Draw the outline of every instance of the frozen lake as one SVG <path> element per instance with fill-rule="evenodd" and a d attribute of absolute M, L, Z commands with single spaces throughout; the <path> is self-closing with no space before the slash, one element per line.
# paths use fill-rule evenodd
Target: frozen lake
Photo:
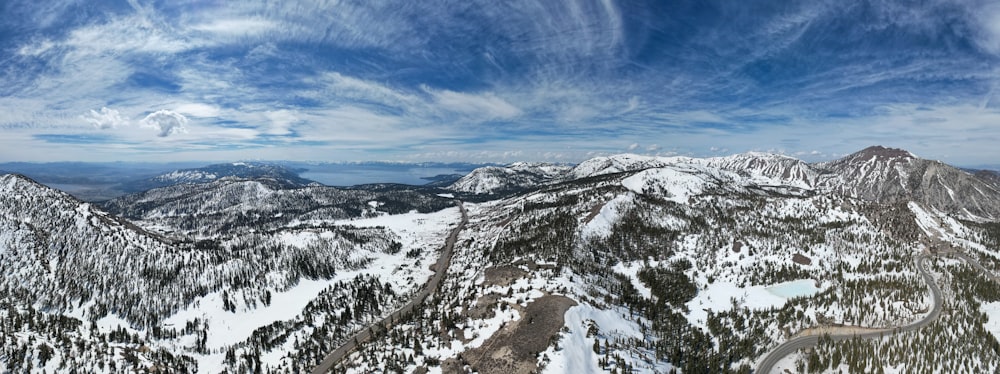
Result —
<path fill-rule="evenodd" d="M 796 297 L 812 295 L 821 290 L 815 286 L 815 281 L 810 279 L 803 279 L 782 283 L 780 283 L 764 288 L 770 293 L 774 295 L 788 299 Z"/>

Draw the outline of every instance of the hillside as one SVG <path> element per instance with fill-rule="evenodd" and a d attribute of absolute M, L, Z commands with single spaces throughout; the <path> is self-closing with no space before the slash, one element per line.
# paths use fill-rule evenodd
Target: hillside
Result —
<path fill-rule="evenodd" d="M 868 161 L 866 170 L 894 170 L 907 156 L 891 150 L 886 157 L 845 159 L 838 163 L 813 165 L 780 155 L 748 154 L 710 159 L 624 155 L 591 159 L 574 168 L 565 182 L 538 186 L 530 193 L 470 207 L 470 226 L 440 296 L 407 323 L 382 333 L 386 338 L 347 358 L 339 370 L 365 373 L 379 367 L 420 368 L 485 372 L 608 372 L 750 372 L 771 349 L 794 334 L 833 324 L 874 328 L 896 326 L 923 318 L 932 304 L 928 288 L 914 267 L 914 256 L 932 249 L 955 248 L 994 268 L 998 263 L 989 228 L 976 222 L 982 218 L 935 196 L 926 196 L 919 185 L 896 189 L 895 179 L 851 180 L 888 174 L 851 174 L 851 165 Z M 963 277 L 946 287 L 967 303 L 941 320 L 950 326 L 931 335 L 949 345 L 950 358 L 935 362 L 952 370 L 991 371 L 1000 367 L 1000 350 L 982 349 L 975 339 L 996 342 L 995 334 L 982 328 L 982 304 L 998 301 L 1000 294 L 982 291 L 963 293 L 957 291 L 971 276 L 959 261 L 934 260 L 936 277 Z M 897 357 L 891 364 L 886 356 L 822 359 L 802 354 L 780 362 L 778 368 L 824 367 L 831 371 L 892 366 L 900 369 L 925 367 L 924 356 Z M 521 338 L 551 341 L 545 350 L 509 342 L 539 319 L 564 323 L 560 332 L 539 331 Z M 861 342 L 822 345 L 825 353 L 843 355 L 850 349 L 876 349 Z M 907 334 L 884 343 L 883 347 L 904 347 L 929 335 Z M 975 331 L 973 340 L 946 331 Z M 566 297 L 572 304 L 553 304 L 553 296 Z M 934 173 L 953 173 L 956 169 L 942 165 Z M 974 182 L 957 173 L 957 184 Z M 886 191 L 903 191 L 898 199 Z"/>
<path fill-rule="evenodd" d="M 935 303 L 915 259 L 926 256 L 927 270 L 946 298 L 947 311 L 919 330 L 874 340 L 820 340 L 816 349 L 779 358 L 775 370 L 834 372 L 913 371 L 933 363 L 948 372 L 993 372 L 1000 369 L 1000 286 L 989 273 L 1000 269 L 1000 224 L 993 221 L 999 195 L 986 178 L 899 150 L 874 147 L 828 163 L 810 164 L 782 155 L 752 153 L 706 159 L 625 155 L 596 158 L 572 167 L 522 163 L 470 173 L 464 185 L 487 201 L 463 204 L 469 220 L 458 233 L 448 269 L 430 268 L 461 216 L 455 202 L 434 190 L 398 185 L 348 187 L 294 186 L 269 178 L 221 178 L 205 183 L 177 184 L 119 198 L 97 207 L 15 175 L 0 176 L 0 271 L 4 272 L 0 312 L 3 365 L 11 372 L 83 370 L 124 372 L 159 369 L 181 372 L 306 372 L 360 330 L 375 338 L 334 365 L 333 372 L 474 372 L 485 373 L 718 372 L 749 373 L 781 343 L 803 334 L 899 327 L 930 316 Z M 395 315 L 437 271 L 446 273 L 438 288 L 411 311 Z M 943 356 L 919 347 L 945 347 Z M 370 325 L 391 315 L 389 325 Z"/>
<path fill-rule="evenodd" d="M 431 273 L 419 264 L 432 262 L 437 248 L 457 212 L 451 209 L 432 214 L 374 215 L 368 220 L 317 218 L 263 231 L 237 230 L 202 239 L 180 235 L 182 228 L 167 228 L 162 220 L 149 231 L 18 175 L 0 176 L 0 268 L 3 272 L 2 304 L 5 367 L 11 371 L 74 368 L 96 371 L 131 371 L 153 368 L 185 372 L 258 367 L 265 352 L 270 366 L 290 365 L 303 349 L 321 355 L 323 348 L 338 342 L 405 299 Z M 225 360 L 248 350 L 258 353 L 251 362 Z M 348 309 L 340 302 L 347 294 L 353 300 Z M 280 332 L 281 336 L 262 340 L 261 336 Z"/>

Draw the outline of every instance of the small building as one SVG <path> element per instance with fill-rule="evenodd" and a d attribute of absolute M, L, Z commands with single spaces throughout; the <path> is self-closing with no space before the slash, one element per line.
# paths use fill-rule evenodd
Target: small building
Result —
<path fill-rule="evenodd" d="M 793 255 L 792 260 L 794 262 L 801 265 L 807 265 L 805 266 L 811 265 L 811 261 L 812 262 L 810 258 L 799 253 L 797 253 Z"/>

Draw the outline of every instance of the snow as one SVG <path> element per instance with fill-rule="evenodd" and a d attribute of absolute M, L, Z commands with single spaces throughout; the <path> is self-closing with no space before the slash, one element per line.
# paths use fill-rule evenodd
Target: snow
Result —
<path fill-rule="evenodd" d="M 207 324 L 207 339 L 206 346 L 210 349 L 221 348 L 247 339 L 258 328 L 279 321 L 291 319 L 300 313 L 304 307 L 324 289 L 341 278 L 340 274 L 333 280 L 314 280 L 302 279 L 299 284 L 284 292 L 276 292 L 272 294 L 272 303 L 268 306 L 262 306 L 252 310 L 238 310 L 234 312 L 223 311 L 223 300 L 221 292 L 214 292 L 198 299 L 188 308 L 179 312 L 164 320 L 164 325 L 173 327 L 184 326 L 186 322 L 199 318 Z"/>
<path fill-rule="evenodd" d="M 779 360 L 772 368 L 772 373 L 798 372 L 795 363 L 799 356 L 799 354 L 790 354 Z"/>
<path fill-rule="evenodd" d="M 917 223 L 926 234 L 934 236 L 930 230 L 938 228 L 936 222 L 931 214 L 926 211 L 916 202 L 910 201 L 907 205 L 910 210 L 915 214 Z"/>
<path fill-rule="evenodd" d="M 99 330 L 106 333 L 123 327 L 132 332 L 136 331 L 130 328 L 131 324 L 127 321 L 121 318 L 114 314 L 110 314 L 98 320 L 97 319 L 96 324 Z"/>
<path fill-rule="evenodd" d="M 623 180 L 622 185 L 629 190 L 639 194 L 656 193 L 667 199 L 684 205 L 691 196 L 702 193 L 708 183 L 705 179 L 703 174 L 699 173 L 695 170 L 670 167 L 645 170 Z"/>
<path fill-rule="evenodd" d="M 686 157 L 663 157 L 647 156 L 632 154 L 622 154 L 606 157 L 598 157 L 587 160 L 579 164 L 569 172 L 570 178 L 581 178 L 629 171 L 633 171 L 650 168 L 658 168 L 676 164 L 692 162 L 694 159 Z"/>
<path fill-rule="evenodd" d="M 442 194 L 437 194 L 438 197 L 446 198 L 450 198 L 451 199 L 455 198 L 454 194 L 448 193 L 440 193 Z"/>
<path fill-rule="evenodd" d="M 374 258 L 371 267 L 359 270 L 338 272 L 334 278 L 326 280 L 301 279 L 298 284 L 283 292 L 272 291 L 271 304 L 250 310 L 224 311 L 221 290 L 197 299 L 185 309 L 164 320 L 164 326 L 181 327 L 197 318 L 207 325 L 207 336 L 206 347 L 219 353 L 208 355 L 195 355 L 199 362 L 199 370 L 205 372 L 219 372 L 223 370 L 224 348 L 246 340 L 258 328 L 278 321 L 291 320 L 301 313 L 305 306 L 327 287 L 343 280 L 349 280 L 361 274 L 377 276 L 382 282 L 389 282 L 398 292 L 409 292 L 425 282 L 433 273 L 425 266 L 416 266 L 417 261 L 404 257 L 407 251 L 414 248 L 424 248 L 422 260 L 429 265 L 436 256 L 436 250 L 442 246 L 451 224 L 460 220 L 460 214 L 457 207 L 429 214 L 413 213 L 383 216 L 374 218 L 340 221 L 334 223 L 363 227 L 385 227 L 394 232 L 404 249 L 394 255 L 379 253 L 353 253 L 352 256 L 364 256 Z M 281 238 L 287 245 L 304 246 L 319 237 L 333 234 L 308 232 L 286 232 L 281 234 Z M 279 348 L 266 354 L 262 359 L 273 360 L 264 363 L 275 363 L 288 352 Z M 109 327 L 117 327 L 117 323 L 128 326 L 123 320 L 105 316 L 102 323 Z M 269 277 L 280 277 L 279 274 L 268 274 Z"/>
<path fill-rule="evenodd" d="M 618 220 L 619 212 L 627 202 L 631 200 L 627 195 L 621 195 L 616 197 L 602 206 L 598 214 L 589 221 L 585 223 L 582 229 L 581 236 L 585 238 L 595 236 L 605 237 L 611 234 L 611 230 L 614 223 Z"/>
<path fill-rule="evenodd" d="M 984 324 L 984 328 L 992 334 L 996 338 L 1000 341 L 1000 301 L 994 301 L 996 302 L 981 303 L 980 311 L 986 314 L 989 320 Z"/>
<path fill-rule="evenodd" d="M 592 322 L 599 328 L 599 335 L 605 339 L 626 338 L 645 339 L 637 323 L 622 319 L 618 311 L 610 310 L 601 310 L 587 304 L 582 304 L 570 308 L 565 314 L 565 326 L 570 331 L 558 342 L 562 349 L 556 350 L 551 347 L 542 354 L 549 356 L 550 361 L 542 372 L 549 373 L 607 373 L 598 366 L 598 359 L 602 356 L 595 353 L 592 348 L 596 337 L 588 337 L 588 328 Z"/>
<path fill-rule="evenodd" d="M 731 282 L 715 282 L 708 285 L 706 289 L 702 290 L 690 301 L 686 305 L 691 312 L 686 316 L 691 324 L 704 327 L 707 320 L 708 311 L 719 312 L 731 309 L 735 298 L 737 305 L 741 305 L 750 309 L 761 310 L 773 307 L 778 308 L 782 307 L 786 301 L 792 298 L 812 295 L 828 288 L 829 284 L 824 284 L 820 287 L 815 287 L 813 279 L 802 279 L 765 286 L 758 285 L 746 287 L 741 287 Z"/>
<path fill-rule="evenodd" d="M 953 217 L 935 210 L 931 212 L 920 206 L 920 204 L 911 201 L 908 204 L 909 209 L 915 214 L 918 226 L 926 233 L 932 237 L 947 241 L 960 246 L 976 248 L 982 245 L 974 243 L 962 238 L 966 233 L 965 227 Z"/>
<path fill-rule="evenodd" d="M 651 298 L 651 289 L 646 286 L 642 281 L 638 279 L 638 273 L 644 266 L 644 264 L 640 262 L 634 262 L 626 263 L 622 262 L 614 266 L 613 270 L 617 273 L 627 276 L 640 295 L 647 299 Z M 656 266 L 655 263 L 649 265 L 652 266 Z"/>

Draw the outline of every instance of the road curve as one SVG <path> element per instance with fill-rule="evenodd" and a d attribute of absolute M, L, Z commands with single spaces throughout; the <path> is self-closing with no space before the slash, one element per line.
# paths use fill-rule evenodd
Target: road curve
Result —
<path fill-rule="evenodd" d="M 829 337 L 834 341 L 842 341 L 856 337 L 861 338 L 878 338 L 902 332 L 914 331 L 921 328 L 937 319 L 941 312 L 943 303 L 940 289 L 926 268 L 927 255 L 919 255 L 916 259 L 917 268 L 927 284 L 932 294 L 933 304 L 931 311 L 927 316 L 910 324 L 900 327 L 873 330 L 869 332 L 852 334 L 830 334 Z M 760 362 L 755 373 L 771 373 L 775 364 L 786 356 L 791 354 L 800 349 L 811 347 L 817 345 L 821 335 L 809 335 L 794 338 L 784 342 L 768 354 L 765 359 Z M 979 265 L 980 270 L 985 270 L 978 263 L 966 256 L 960 256 L 971 264 Z"/>
<path fill-rule="evenodd" d="M 427 298 L 431 293 L 435 291 L 447 272 L 453 253 L 453 249 L 460 231 L 464 228 L 468 221 L 467 213 L 461 201 L 457 201 L 462 217 L 460 224 L 452 230 L 435 265 L 435 272 L 431 278 L 409 302 L 383 319 L 357 332 L 342 345 L 326 355 L 322 361 L 310 373 L 317 374 L 327 373 L 345 356 L 356 349 L 358 345 L 368 342 L 372 337 L 369 332 L 372 327 L 382 326 L 388 329 L 392 327 L 399 321 L 400 317 L 411 312 Z"/>

